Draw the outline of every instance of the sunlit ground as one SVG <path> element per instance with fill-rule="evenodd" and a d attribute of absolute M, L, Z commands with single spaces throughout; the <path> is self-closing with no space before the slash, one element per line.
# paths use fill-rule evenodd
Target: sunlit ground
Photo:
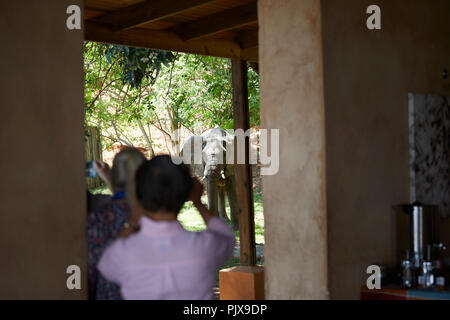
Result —
<path fill-rule="evenodd" d="M 179 215 L 179 220 L 182 225 L 188 230 L 193 231 L 201 231 L 205 229 L 205 225 L 200 215 L 196 209 L 191 202 L 187 202 L 184 206 L 182 210 Z M 254 193 L 254 201 L 255 223 L 255 236 L 256 244 L 264 244 L 264 221 L 262 203 L 261 194 Z M 226 202 L 226 209 L 229 216 L 230 209 L 227 200 Z M 239 232 L 235 231 L 236 238 L 239 242 Z M 207 199 L 205 195 L 203 198 L 205 204 L 207 203 Z"/>

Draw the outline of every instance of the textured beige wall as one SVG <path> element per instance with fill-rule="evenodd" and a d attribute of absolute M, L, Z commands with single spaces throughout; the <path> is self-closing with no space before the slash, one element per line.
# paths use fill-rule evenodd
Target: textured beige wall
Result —
<path fill-rule="evenodd" d="M 2 42 L 0 53 L 0 120 L 1 177 L 0 188 L 0 252 L 2 257 L 0 265 L 0 299 L 25 298 L 43 299 L 50 298 L 65 299 L 86 297 L 85 195 L 84 164 L 83 100 L 82 31 L 70 31 L 66 29 L 66 7 L 71 4 L 82 4 L 82 0 L 32 0 L 14 1 L 0 0 L 0 38 Z M 83 275 L 82 290 L 69 291 L 66 287 L 66 267 L 77 263 L 82 269 Z"/>
<path fill-rule="evenodd" d="M 359 286 L 368 278 L 365 272 L 368 265 L 375 263 L 392 263 L 394 258 L 395 233 L 391 205 L 409 201 L 408 144 L 408 91 L 450 95 L 450 80 L 442 80 L 441 73 L 444 67 L 450 68 L 450 0 L 418 0 L 414 1 L 400 0 L 322 0 L 324 57 L 327 170 L 327 195 L 329 274 L 331 298 L 359 299 Z M 372 4 L 380 5 L 382 12 L 382 31 L 369 31 L 366 27 L 366 8 Z"/>
<path fill-rule="evenodd" d="M 273 128 L 280 129 L 280 163 L 279 172 L 272 176 L 263 176 L 265 228 L 265 265 L 266 299 L 315 299 L 328 297 L 327 283 L 325 164 L 325 144 L 322 63 L 320 0 L 258 0 L 261 91 L 261 127 L 269 129 Z"/>

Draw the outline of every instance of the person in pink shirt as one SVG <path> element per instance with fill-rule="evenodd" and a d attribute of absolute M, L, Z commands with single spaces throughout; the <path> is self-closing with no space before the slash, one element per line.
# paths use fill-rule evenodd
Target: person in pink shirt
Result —
<path fill-rule="evenodd" d="M 173 163 L 169 155 L 155 157 L 143 163 L 138 170 L 136 176 L 136 201 L 132 218 L 126 225 L 127 230 L 105 250 L 97 265 L 98 269 L 106 279 L 119 285 L 123 299 L 192 300 L 214 299 L 213 289 L 216 283 L 216 270 L 230 258 L 234 249 L 236 240 L 233 232 L 221 219 L 213 215 L 201 201 L 203 187 L 197 179 L 191 177 L 189 170 L 184 164 L 178 165 Z M 184 229 L 177 219 L 177 215 L 187 199 L 191 199 L 204 220 L 207 227 L 204 232 L 191 232 Z"/>

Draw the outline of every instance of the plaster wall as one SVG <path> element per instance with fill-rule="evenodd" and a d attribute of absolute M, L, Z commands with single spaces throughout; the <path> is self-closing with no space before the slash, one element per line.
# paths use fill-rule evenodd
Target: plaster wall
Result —
<path fill-rule="evenodd" d="M 1 152 L 0 163 L 1 178 L 0 185 L 0 251 L 2 258 L 0 265 L 0 299 L 74 299 L 87 297 L 85 226 L 86 205 L 85 198 L 83 110 L 83 71 L 82 52 L 83 34 L 81 30 L 69 31 L 66 27 L 66 8 L 73 3 L 82 7 L 82 0 L 30 0 L 14 1 L 0 0 L 0 69 L 2 73 L 0 80 L 0 148 Z M 82 290 L 68 290 L 66 286 L 66 268 L 73 264 L 80 266 L 82 273 Z"/>
<path fill-rule="evenodd" d="M 328 272 L 331 298 L 348 299 L 359 299 L 359 287 L 367 280 L 366 268 L 371 264 L 394 263 L 395 234 L 394 213 L 391 209 L 392 204 L 409 203 L 408 108 L 408 92 L 450 95 L 450 79 L 444 80 L 441 75 L 443 68 L 450 69 L 450 25 L 448 21 L 450 10 L 450 2 L 446 0 L 427 1 L 423 0 L 408 1 L 402 0 L 324 0 L 322 6 L 326 129 L 327 175 L 328 257 Z M 381 9 L 382 29 L 373 31 L 366 29 L 367 7 L 376 3 Z M 448 234 L 449 223 L 444 223 L 441 233 Z"/>
<path fill-rule="evenodd" d="M 267 129 L 279 129 L 280 160 L 278 174 L 263 176 L 265 229 L 265 293 L 267 299 L 323 299 L 328 297 L 327 283 L 325 159 L 325 136 L 322 68 L 321 13 L 319 0 L 259 0 L 258 5 L 261 90 L 261 127 Z"/>

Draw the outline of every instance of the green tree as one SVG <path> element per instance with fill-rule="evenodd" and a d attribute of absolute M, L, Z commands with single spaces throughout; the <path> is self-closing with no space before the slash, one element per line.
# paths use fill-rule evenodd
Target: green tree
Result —
<path fill-rule="evenodd" d="M 136 141 L 132 141 L 126 133 L 131 128 L 138 126 L 152 155 L 153 151 L 150 128 L 145 128 L 141 121 L 146 117 L 141 104 L 153 94 L 151 89 L 164 65 L 168 66 L 176 57 L 170 52 L 93 43 L 85 43 L 85 70 L 86 74 L 85 91 L 86 118 L 87 122 L 101 127 L 111 142 L 120 142 L 133 146 Z"/>
<path fill-rule="evenodd" d="M 151 128 L 155 128 L 163 134 L 166 140 L 166 152 L 176 152 L 182 138 L 176 134 L 182 128 L 191 133 L 199 134 L 207 128 L 218 125 L 225 129 L 233 128 L 233 118 L 231 76 L 231 64 L 229 59 L 124 47 L 85 42 L 85 71 L 86 75 L 85 88 L 86 124 L 101 126 L 103 134 L 111 143 L 118 142 L 132 146 L 145 143 L 153 155 L 153 143 Z M 259 75 L 250 67 L 248 73 L 250 121 L 251 126 L 259 126 Z M 140 136 L 133 136 L 129 132 L 140 132 Z"/>

